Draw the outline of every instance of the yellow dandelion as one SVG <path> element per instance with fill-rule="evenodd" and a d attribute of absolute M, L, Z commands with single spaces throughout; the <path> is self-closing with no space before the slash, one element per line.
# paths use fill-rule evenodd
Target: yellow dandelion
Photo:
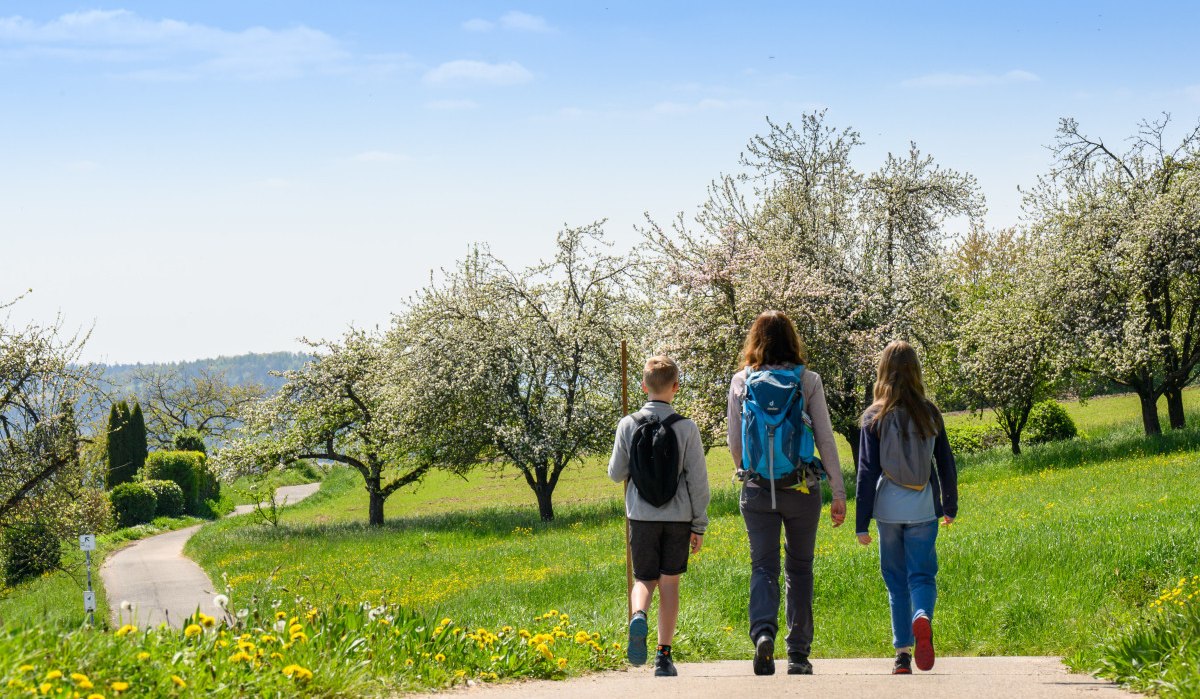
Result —
<path fill-rule="evenodd" d="M 557 664 L 560 669 L 565 669 L 567 665 L 568 661 L 566 657 L 561 657 L 557 659 Z"/>
<path fill-rule="evenodd" d="M 118 637 L 122 637 L 128 634 L 137 632 L 137 627 L 127 624 L 120 627 L 114 634 Z"/>
<path fill-rule="evenodd" d="M 309 670 L 297 664 L 291 664 L 282 669 L 282 673 L 286 676 L 290 677 L 295 680 L 308 680 L 313 677 L 313 673 Z"/>
<path fill-rule="evenodd" d="M 27 664 L 19 666 L 18 670 L 19 673 L 25 673 L 33 671 L 36 668 L 32 665 Z"/>
<path fill-rule="evenodd" d="M 526 639 L 530 638 L 531 634 L 528 630 L 524 629 L 520 629 L 518 633 L 519 637 Z"/>
<path fill-rule="evenodd" d="M 297 631 L 290 635 L 290 639 L 293 643 L 298 640 L 307 641 L 309 637 L 305 633 L 301 631 Z"/>
<path fill-rule="evenodd" d="M 446 657 L 443 653 L 439 653 L 434 656 L 434 660 L 439 663 L 441 663 L 445 661 Z"/>
<path fill-rule="evenodd" d="M 279 660 L 283 659 L 283 655 L 281 653 L 277 652 L 272 652 L 269 657 L 273 660 Z"/>
<path fill-rule="evenodd" d="M 95 693 L 88 695 L 87 699 L 105 699 L 103 695 L 98 693 Z"/>
<path fill-rule="evenodd" d="M 304 626 L 298 623 L 293 623 L 289 628 L 289 633 L 294 634 L 303 630 Z"/>
<path fill-rule="evenodd" d="M 565 623 L 569 622 L 570 618 L 568 614 L 564 613 L 559 616 L 561 617 L 560 618 L 561 622 Z"/>
<path fill-rule="evenodd" d="M 58 670 L 53 670 L 48 672 L 45 678 L 47 680 L 55 680 L 63 678 L 63 673 Z"/>
<path fill-rule="evenodd" d="M 451 619 L 449 618 L 443 618 L 439 623 L 440 626 L 447 626 L 451 623 Z"/>
<path fill-rule="evenodd" d="M 411 658 L 406 658 L 405 663 L 406 667 L 412 667 L 414 664 L 414 660 Z"/>
<path fill-rule="evenodd" d="M 171 679 L 173 683 L 177 686 L 181 688 L 186 688 L 187 684 L 184 679 L 176 675 L 171 675 Z"/>
<path fill-rule="evenodd" d="M 215 618 L 201 613 L 198 616 L 200 623 L 205 627 L 213 627 L 215 624 Z"/>
<path fill-rule="evenodd" d="M 144 652 L 139 652 L 137 656 L 136 656 L 138 661 L 143 662 L 147 661 L 151 657 L 150 653 L 143 651 Z"/>
<path fill-rule="evenodd" d="M 128 690 L 130 686 L 129 682 L 121 681 L 115 681 L 110 684 L 110 688 L 115 692 L 123 692 Z"/>
<path fill-rule="evenodd" d="M 536 651 L 542 655 L 548 660 L 553 660 L 554 656 L 553 653 L 545 643 L 536 646 Z"/>
<path fill-rule="evenodd" d="M 194 624 L 190 624 L 184 629 L 185 637 L 192 637 L 199 634 L 203 633 L 203 629 L 200 625 Z"/>
<path fill-rule="evenodd" d="M 43 682 L 39 687 L 40 692 L 44 695 L 49 693 L 54 686 L 48 682 Z"/>
<path fill-rule="evenodd" d="M 287 616 L 286 612 L 281 611 L 277 611 L 274 617 L 278 620 L 282 620 L 287 618 Z"/>

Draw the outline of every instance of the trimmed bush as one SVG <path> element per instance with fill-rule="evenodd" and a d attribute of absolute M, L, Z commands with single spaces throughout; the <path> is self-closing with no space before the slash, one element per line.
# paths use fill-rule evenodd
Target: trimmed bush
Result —
<path fill-rule="evenodd" d="M 59 539 L 50 527 L 40 522 L 18 523 L 6 529 L 4 535 L 4 547 L 7 553 L 5 564 L 5 580 L 7 585 L 12 586 L 24 580 L 38 576 L 55 569 L 60 563 L 61 550 Z"/>
<path fill-rule="evenodd" d="M 986 451 L 1006 443 L 1007 438 L 1002 430 L 995 424 L 980 425 L 972 424 L 965 425 L 946 426 L 947 437 L 953 452 L 958 456 Z"/>
<path fill-rule="evenodd" d="M 1072 439 L 1077 436 L 1077 427 L 1067 411 L 1062 405 L 1052 399 L 1036 404 L 1032 409 L 1029 416 L 1027 427 L 1031 434 L 1030 442 L 1039 443 Z"/>
<path fill-rule="evenodd" d="M 131 482 L 118 485 L 110 491 L 109 496 L 118 527 L 128 527 L 151 522 L 156 515 L 157 503 L 154 491 L 141 482 Z"/>
<path fill-rule="evenodd" d="M 189 514 L 197 513 L 203 500 L 200 496 L 200 473 L 203 468 L 205 457 L 203 453 L 192 451 L 158 451 L 150 454 L 143 470 L 143 477 L 147 480 L 168 480 L 177 484 L 183 493 L 185 511 Z"/>
<path fill-rule="evenodd" d="M 215 502 L 221 500 L 221 489 L 218 474 L 209 467 L 206 459 L 202 459 L 198 467 L 197 473 L 198 487 L 198 495 L 199 501 L 203 503 L 210 502 Z"/>
<path fill-rule="evenodd" d="M 203 437 L 200 432 L 194 429 L 183 429 L 174 436 L 174 449 L 177 451 L 196 451 L 206 454 L 206 448 Z"/>
<path fill-rule="evenodd" d="M 156 516 L 167 517 L 178 517 L 184 514 L 185 508 L 185 502 L 183 491 L 175 482 L 168 480 L 147 480 L 142 483 L 154 493 L 156 498 Z"/>

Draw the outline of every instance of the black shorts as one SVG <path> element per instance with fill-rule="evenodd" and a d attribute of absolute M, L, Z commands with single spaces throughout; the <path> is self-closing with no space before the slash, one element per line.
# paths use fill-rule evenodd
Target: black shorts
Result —
<path fill-rule="evenodd" d="M 691 522 L 663 522 L 630 520 L 629 542 L 631 549 L 632 566 L 634 577 L 638 580 L 647 582 L 656 580 L 663 575 L 679 575 L 686 572 L 690 548 Z"/>

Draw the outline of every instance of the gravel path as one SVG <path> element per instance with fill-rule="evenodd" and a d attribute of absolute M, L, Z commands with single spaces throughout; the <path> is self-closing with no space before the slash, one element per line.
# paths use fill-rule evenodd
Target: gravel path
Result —
<path fill-rule="evenodd" d="M 958 697 L 977 699 L 1020 697 L 1027 699 L 1093 697 L 1097 699 L 1139 697 L 1110 684 L 1085 675 L 1070 674 L 1057 657 L 949 657 L 938 659 L 933 671 L 906 677 L 890 676 L 891 659 L 813 659 L 814 676 L 787 676 L 785 661 L 777 661 L 777 675 L 762 677 L 753 676 L 750 660 L 679 664 L 677 678 L 655 678 L 649 666 L 624 672 L 601 673 L 567 681 L 535 681 L 488 686 L 480 685 L 454 693 L 484 699 L 561 699 L 612 699 L 618 697 L 652 697 L 656 699 L 696 699 L 700 697 L 771 699 L 778 697 L 886 697 L 890 699 L 922 699 Z"/>
<path fill-rule="evenodd" d="M 195 562 L 183 555 L 183 548 L 187 541 L 202 525 L 165 533 L 141 540 L 110 555 L 100 570 L 113 622 L 136 620 L 137 626 L 156 626 L 164 622 L 177 627 L 198 608 L 205 613 L 215 617 L 220 611 L 213 605 L 214 587 L 206 574 Z M 277 501 L 294 504 L 318 491 L 319 483 L 280 487 L 276 491 Z M 233 514 L 243 514 L 254 509 L 252 505 L 238 507 Z M 121 610 L 122 601 L 132 604 L 132 611 Z"/>

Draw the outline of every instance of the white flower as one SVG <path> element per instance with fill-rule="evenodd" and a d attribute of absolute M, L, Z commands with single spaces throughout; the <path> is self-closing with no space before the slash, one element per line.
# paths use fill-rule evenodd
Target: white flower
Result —
<path fill-rule="evenodd" d="M 240 619 L 245 619 L 249 614 L 249 610 L 244 608 L 238 611 L 236 616 Z"/>
<path fill-rule="evenodd" d="M 287 627 L 286 620 L 279 620 L 275 622 L 274 627 L 277 633 L 281 634 L 285 631 Z"/>
<path fill-rule="evenodd" d="M 217 594 L 213 599 L 213 604 L 224 611 L 227 607 L 229 602 L 229 598 L 225 595 L 221 594 Z"/>
<path fill-rule="evenodd" d="M 125 611 L 132 611 L 133 607 L 132 603 L 127 600 L 122 600 L 120 604 L 120 608 Z"/>

